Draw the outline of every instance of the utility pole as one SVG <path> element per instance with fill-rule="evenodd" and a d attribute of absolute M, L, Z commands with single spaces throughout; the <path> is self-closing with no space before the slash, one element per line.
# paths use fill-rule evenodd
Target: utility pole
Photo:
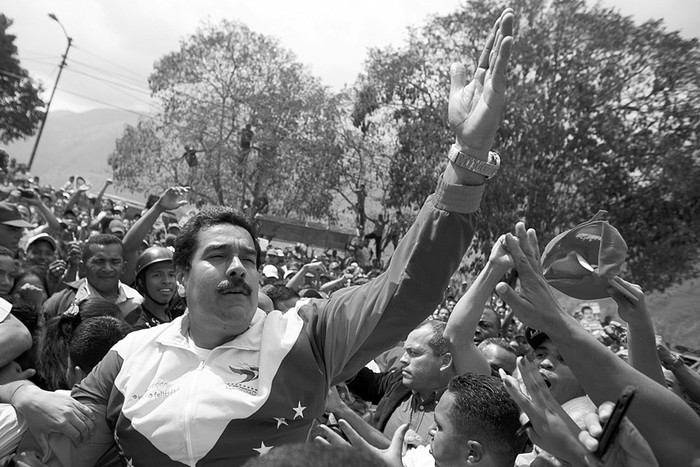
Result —
<path fill-rule="evenodd" d="M 55 14 L 51 13 L 48 16 L 59 24 L 67 40 L 67 46 L 63 55 L 55 83 L 44 113 L 39 129 L 35 143 L 32 150 L 28 164 L 28 170 L 31 171 L 36 152 L 41 138 L 52 100 L 54 96 L 62 71 L 66 64 L 67 55 L 72 43 L 72 38 L 69 37 L 64 27 L 58 19 Z"/>

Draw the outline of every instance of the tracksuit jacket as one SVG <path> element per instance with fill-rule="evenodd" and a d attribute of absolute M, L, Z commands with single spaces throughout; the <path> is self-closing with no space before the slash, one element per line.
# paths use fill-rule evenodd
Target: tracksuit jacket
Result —
<path fill-rule="evenodd" d="M 407 335 L 436 308 L 473 235 L 483 186 L 446 185 L 441 180 L 394 254 L 386 272 L 367 284 L 340 290 L 327 300 L 313 299 L 302 301 L 288 313 L 257 311 L 247 332 L 212 350 L 206 361 L 201 361 L 188 342 L 189 314 L 157 327 L 133 332 L 112 348 L 100 364 L 72 392 L 73 397 L 99 413 L 95 432 L 90 441 L 75 447 L 63 436 L 52 437 L 53 457 L 49 465 L 91 466 L 116 444 L 124 466 L 235 466 L 281 445 L 305 441 L 314 418 L 322 416 L 328 388 L 351 377 L 371 359 Z"/>

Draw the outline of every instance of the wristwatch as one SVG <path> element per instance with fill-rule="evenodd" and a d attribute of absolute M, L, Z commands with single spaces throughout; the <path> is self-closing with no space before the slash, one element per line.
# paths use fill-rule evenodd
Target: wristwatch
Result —
<path fill-rule="evenodd" d="M 676 353 L 675 352 L 671 352 L 672 357 L 674 357 L 672 361 L 667 363 L 663 361 L 661 361 L 663 367 L 668 370 L 673 371 L 674 371 L 684 365 L 685 365 L 685 363 L 681 357 Z"/>
<path fill-rule="evenodd" d="M 675 360 L 671 363 L 667 365 L 664 365 L 666 369 L 673 371 L 674 371 L 681 367 L 685 365 L 683 359 L 677 356 Z"/>
<path fill-rule="evenodd" d="M 500 166 L 500 156 L 494 151 L 489 151 L 489 156 L 488 161 L 483 161 L 465 153 L 455 144 L 453 144 L 448 153 L 448 159 L 455 164 L 461 167 L 481 175 L 489 179 L 496 175 Z"/>

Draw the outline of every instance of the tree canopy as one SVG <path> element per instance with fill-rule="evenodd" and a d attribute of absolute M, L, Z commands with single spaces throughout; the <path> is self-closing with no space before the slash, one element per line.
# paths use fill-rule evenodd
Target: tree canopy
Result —
<path fill-rule="evenodd" d="M 505 119 L 495 143 L 503 162 L 499 175 L 490 182 L 481 208 L 482 220 L 473 244 L 478 259 L 487 255 L 494 240 L 520 219 L 536 229 L 543 244 L 560 232 L 589 218 L 600 209 L 608 209 L 610 222 L 619 229 L 629 245 L 628 275 L 647 289 L 662 289 L 684 278 L 695 276 L 700 244 L 700 200 L 698 136 L 700 116 L 700 50 L 697 40 L 685 40 L 676 33 L 666 31 L 661 21 L 652 21 L 639 25 L 613 10 L 571 1 L 518 0 L 507 4 L 515 9 L 517 19 Z M 406 48 L 372 50 L 358 85 L 376 100 L 365 106 L 367 114 L 390 111 L 398 143 L 392 158 L 389 203 L 397 207 L 419 204 L 431 190 L 452 138 L 446 119 L 450 62 L 465 62 L 473 70 L 485 37 L 474 35 L 503 9 L 504 2 L 473 0 L 454 13 L 430 19 L 422 28 L 411 30 Z M 470 261 L 468 268 L 476 267 L 480 261 Z"/>
<path fill-rule="evenodd" d="M 203 24 L 194 35 L 181 41 L 180 50 L 166 55 L 157 62 L 149 83 L 157 108 L 157 118 L 126 129 L 110 159 L 117 182 L 130 189 L 151 190 L 154 185 L 191 184 L 196 199 L 215 204 L 226 204 L 254 211 L 263 206 L 272 214 L 324 218 L 329 217 L 333 194 L 330 188 L 336 184 L 338 162 L 341 152 L 336 140 L 337 108 L 335 97 L 274 39 L 256 33 L 240 23 L 224 21 L 218 24 Z"/>
<path fill-rule="evenodd" d="M 0 142 L 6 143 L 33 135 L 43 115 L 43 101 L 38 97 L 42 87 L 32 81 L 26 69 L 22 68 L 17 55 L 17 48 L 13 41 L 17 37 L 7 32 L 13 21 L 0 12 Z"/>

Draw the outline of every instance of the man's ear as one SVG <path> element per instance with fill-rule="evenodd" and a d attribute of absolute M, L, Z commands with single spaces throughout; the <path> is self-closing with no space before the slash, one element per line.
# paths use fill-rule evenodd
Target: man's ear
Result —
<path fill-rule="evenodd" d="M 453 360 L 452 356 L 450 352 L 447 352 L 440 357 L 440 370 L 443 371 L 447 370 L 452 368 Z"/>
<path fill-rule="evenodd" d="M 178 267 L 177 269 L 176 267 L 176 279 L 179 286 L 181 285 L 183 289 L 185 289 L 185 285 L 188 277 L 189 275 L 189 271 L 185 270 L 182 268 Z"/>
<path fill-rule="evenodd" d="M 71 387 L 76 384 L 80 383 L 85 377 L 87 374 L 78 366 L 74 366 L 69 355 L 68 359 L 68 363 L 66 371 L 66 378 L 68 382 Z"/>
<path fill-rule="evenodd" d="M 466 454 L 467 458 L 467 464 L 475 464 L 480 463 L 484 456 L 484 449 L 482 445 L 478 441 L 470 440 L 467 443 L 467 450 Z"/>

